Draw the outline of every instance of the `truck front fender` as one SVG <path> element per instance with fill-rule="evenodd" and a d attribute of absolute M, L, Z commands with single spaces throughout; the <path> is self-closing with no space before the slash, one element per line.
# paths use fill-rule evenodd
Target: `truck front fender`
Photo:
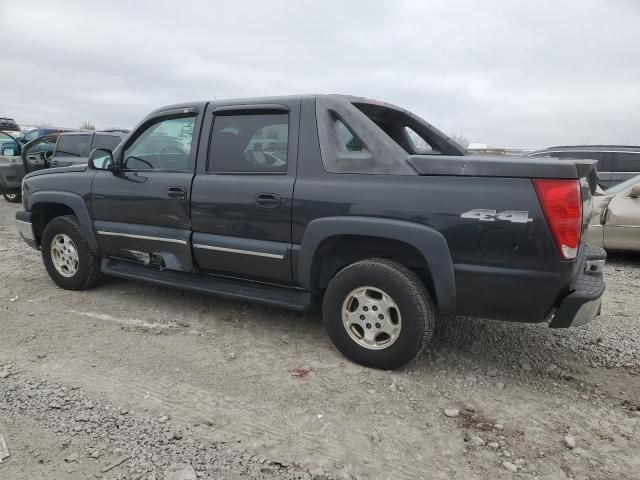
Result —
<path fill-rule="evenodd" d="M 81 196 L 75 193 L 61 191 L 41 190 L 35 192 L 30 195 L 27 201 L 27 210 L 31 211 L 40 204 L 54 204 L 63 205 L 72 210 L 78 221 L 85 237 L 90 247 L 94 252 L 98 252 L 98 243 L 92 227 L 92 220 L 85 202 Z"/>
<path fill-rule="evenodd" d="M 456 305 L 456 291 L 453 264 L 447 242 L 441 233 L 430 227 L 410 222 L 383 218 L 351 216 L 321 218 L 311 221 L 305 229 L 299 253 L 297 270 L 298 282 L 309 291 L 313 286 L 312 267 L 317 250 L 323 241 L 335 236 L 350 235 L 364 236 L 389 239 L 403 242 L 412 246 L 421 253 L 425 261 L 434 286 L 436 300 L 439 308 L 442 312 L 449 313 L 455 311 Z"/>

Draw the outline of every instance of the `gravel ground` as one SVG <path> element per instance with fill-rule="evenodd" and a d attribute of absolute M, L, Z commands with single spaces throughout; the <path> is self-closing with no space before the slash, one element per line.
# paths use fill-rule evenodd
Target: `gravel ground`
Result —
<path fill-rule="evenodd" d="M 348 362 L 336 352 L 324 333 L 318 312 L 301 315 L 108 278 L 89 292 L 68 292 L 56 288 L 46 275 L 39 254 L 20 242 L 12 223 L 16 205 L 0 202 L 0 409 L 0 478 L 113 479 L 189 480 L 194 478 L 405 479 L 434 478 L 640 479 L 640 336 L 635 319 L 639 304 L 640 255 L 612 255 L 606 267 L 607 288 L 601 317 L 586 327 L 554 331 L 543 326 L 460 318 L 441 318 L 434 341 L 423 356 L 401 370 L 390 372 L 366 369 Z M 2 459 L 2 438 L 11 456 Z"/>

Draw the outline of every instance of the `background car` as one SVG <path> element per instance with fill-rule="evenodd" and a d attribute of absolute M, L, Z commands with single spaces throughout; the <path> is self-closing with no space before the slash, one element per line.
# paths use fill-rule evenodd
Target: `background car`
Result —
<path fill-rule="evenodd" d="M 54 152 L 59 135 L 59 133 L 54 133 L 36 139 L 29 142 L 23 146 L 21 155 L 23 163 L 25 167 L 25 173 L 49 167 L 49 162 Z"/>
<path fill-rule="evenodd" d="M 86 164 L 91 150 L 98 148 L 114 149 L 127 134 L 122 131 L 110 131 L 104 132 L 83 131 L 79 132 L 68 132 L 48 134 L 21 145 L 10 134 L 0 133 L 0 148 L 7 153 L 12 153 L 12 157 L 0 157 L 0 190 L 7 201 L 14 202 L 21 202 L 21 180 L 28 173 L 46 168 Z"/>
<path fill-rule="evenodd" d="M 27 131 L 17 138 L 17 140 L 22 143 L 25 144 L 36 139 L 47 135 L 69 131 L 69 129 L 53 128 L 38 128 Z"/>
<path fill-rule="evenodd" d="M 87 162 L 90 151 L 96 148 L 104 148 L 112 150 L 119 144 L 126 134 L 121 131 L 93 132 L 82 131 L 78 132 L 66 132 L 49 134 L 25 144 L 22 148 L 22 158 L 27 173 L 44 168 L 83 164 Z"/>
<path fill-rule="evenodd" d="M 87 164 L 89 154 L 93 149 L 102 148 L 113 150 L 122 140 L 127 135 L 120 131 L 102 131 L 98 132 L 88 131 L 82 131 L 78 132 L 66 132 L 59 135 L 54 149 L 49 159 L 49 167 L 57 167 L 81 164 Z"/>
<path fill-rule="evenodd" d="M 539 157 L 543 156 L 572 159 L 593 159 L 598 161 L 597 169 L 598 183 L 602 188 L 606 189 L 635 176 L 640 174 L 640 146 L 598 145 L 583 145 L 581 146 L 557 146 L 529 153 L 524 156 Z"/>
<path fill-rule="evenodd" d="M 23 169 L 20 155 L 21 151 L 21 147 L 16 137 L 6 132 L 0 132 L 0 192 L 7 201 L 14 203 L 20 201 L 19 192 L 19 184 L 16 189 L 16 184 L 15 179 L 19 176 L 21 177 Z"/>
<path fill-rule="evenodd" d="M 0 117 L 0 130 L 18 132 L 20 132 L 20 128 L 15 120 L 11 118 L 4 117 Z"/>
<path fill-rule="evenodd" d="M 628 180 L 603 191 L 597 191 L 593 197 L 593 208 L 592 215 L 586 235 L 587 241 L 610 250 L 623 250 L 640 251 L 640 174 Z"/>

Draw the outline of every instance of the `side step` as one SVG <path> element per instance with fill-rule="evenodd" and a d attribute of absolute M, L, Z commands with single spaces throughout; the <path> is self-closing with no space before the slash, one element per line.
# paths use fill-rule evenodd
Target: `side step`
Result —
<path fill-rule="evenodd" d="M 306 311 L 312 306 L 313 296 L 308 292 L 291 288 L 224 277 L 202 274 L 181 272 L 169 270 L 161 270 L 125 261 L 120 261 L 109 258 L 103 258 L 101 262 L 101 269 L 104 274 L 127 279 L 140 280 L 161 286 L 202 293 L 228 298 L 271 305 L 297 311 Z"/>

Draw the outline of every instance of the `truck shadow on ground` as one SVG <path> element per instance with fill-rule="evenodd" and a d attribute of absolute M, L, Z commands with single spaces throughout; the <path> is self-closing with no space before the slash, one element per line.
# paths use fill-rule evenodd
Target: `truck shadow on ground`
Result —
<path fill-rule="evenodd" d="M 605 314 L 593 323 L 579 328 L 551 329 L 545 324 L 528 324 L 453 316 L 439 316 L 433 339 L 426 352 L 404 369 L 434 368 L 434 362 L 444 369 L 450 364 L 464 364 L 466 369 L 523 372 L 548 376 L 563 375 L 567 368 L 597 366 L 624 366 L 637 369 L 640 365 L 640 344 L 620 352 L 619 343 L 629 325 L 617 323 L 615 316 Z M 333 348 L 325 332 L 319 305 L 306 313 L 297 313 L 277 308 L 159 287 L 117 279 L 109 279 L 97 290 L 111 291 L 135 300 L 136 307 L 131 313 L 143 317 L 150 311 L 163 311 L 166 318 L 212 330 L 228 325 L 246 330 L 257 328 L 263 332 L 280 335 L 284 332 L 298 342 L 312 342 L 324 348 Z M 640 256 L 614 255 L 611 261 L 636 262 L 640 267 Z"/>
<path fill-rule="evenodd" d="M 640 267 L 640 253 L 636 252 L 611 252 L 610 250 L 607 254 L 607 264 L 623 267 L 634 266 Z"/>

